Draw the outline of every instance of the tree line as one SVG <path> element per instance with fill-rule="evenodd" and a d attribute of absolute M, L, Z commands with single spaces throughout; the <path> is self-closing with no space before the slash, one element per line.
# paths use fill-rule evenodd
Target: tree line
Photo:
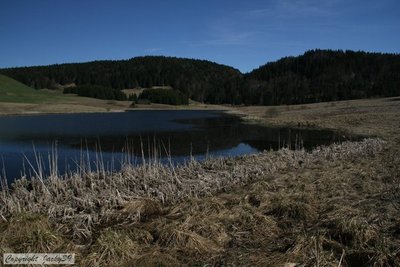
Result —
<path fill-rule="evenodd" d="M 64 84 L 89 85 L 93 85 L 111 88 L 119 90 L 141 87 L 144 88 L 150 88 L 154 86 L 170 86 L 176 90 L 191 98 L 201 102 L 218 103 L 234 102 L 238 96 L 236 92 L 240 89 L 242 78 L 242 74 L 234 68 L 203 60 L 187 59 L 158 56 L 147 56 L 145 57 L 138 57 L 127 60 L 109 61 L 97 61 L 85 63 L 60 64 L 47 66 L 27 67 L 17 68 L 1 69 L 0 72 L 37 89 L 46 88 L 52 89 Z"/>
<path fill-rule="evenodd" d="M 247 98 L 248 104 L 274 105 L 285 104 L 295 104 L 365 98 L 400 95 L 400 55 L 349 51 L 317 50 L 311 50 L 301 56 L 283 58 L 275 62 L 266 64 L 246 75 L 248 87 Z"/>
<path fill-rule="evenodd" d="M 336 50 L 310 50 L 300 56 L 283 58 L 275 62 L 268 63 L 248 73 L 244 74 L 231 67 L 204 60 L 188 59 L 158 56 L 137 57 L 128 60 L 108 61 L 100 61 L 42 66 L 0 69 L 0 73 L 9 76 L 34 88 L 56 88 L 62 85 L 75 83 L 78 87 L 90 85 L 99 87 L 102 92 L 97 94 L 91 92 L 91 97 L 111 97 L 111 92 L 137 87 L 148 88 L 155 86 L 170 86 L 187 97 L 200 102 L 218 104 L 272 105 L 287 104 L 296 104 L 362 98 L 400 95 L 400 55 Z M 114 99 L 119 96 L 113 95 Z M 104 88 L 108 88 L 106 93 Z"/>

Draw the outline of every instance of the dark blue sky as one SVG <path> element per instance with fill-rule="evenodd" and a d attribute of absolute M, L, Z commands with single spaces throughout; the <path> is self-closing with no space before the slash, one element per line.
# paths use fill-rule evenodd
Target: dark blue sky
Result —
<path fill-rule="evenodd" d="M 72 62 L 81 62 L 102 59 L 126 59 L 137 56 L 148 55 L 162 55 L 205 59 L 232 66 L 246 72 L 261 65 L 285 56 L 302 54 L 307 50 L 317 48 L 344 49 L 400 53 L 400 0 L 274 0 L 254 1 L 182 0 L 146 1 L 98 0 L 0 0 L 0 67 L 25 66 Z"/>

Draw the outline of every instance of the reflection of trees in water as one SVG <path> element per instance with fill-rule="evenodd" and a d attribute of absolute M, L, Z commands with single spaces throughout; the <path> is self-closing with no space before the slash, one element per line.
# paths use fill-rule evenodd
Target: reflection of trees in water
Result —
<path fill-rule="evenodd" d="M 100 141 L 101 150 L 111 152 L 115 152 L 128 151 L 135 155 L 140 155 L 151 156 L 155 150 L 162 156 L 168 155 L 175 156 L 182 156 L 210 153 L 217 150 L 229 149 L 237 146 L 241 143 L 245 143 L 258 150 L 267 150 L 271 149 L 276 150 L 283 147 L 311 149 L 318 145 L 327 145 L 333 142 L 338 142 L 350 139 L 356 140 L 360 137 L 348 137 L 335 131 L 283 128 L 271 128 L 250 124 L 244 124 L 236 117 L 229 117 L 207 118 L 181 121 L 179 122 L 195 125 L 194 129 L 189 131 L 176 131 L 153 133 L 143 133 L 140 135 L 132 135 L 124 138 L 111 136 L 105 136 L 86 140 L 87 147 L 92 150 L 98 150 Z"/>
<path fill-rule="evenodd" d="M 18 151 L 12 150 L 11 155 L 4 156 L 7 169 L 7 177 L 13 178 L 21 176 L 20 171 L 23 164 L 23 158 L 19 151 L 24 151 L 25 157 L 35 164 L 35 155 L 32 149 L 34 145 L 44 161 L 44 166 L 49 166 L 46 162 L 48 152 L 53 146 L 57 146 L 59 163 L 58 170 L 62 172 L 76 169 L 81 160 L 88 157 L 95 167 L 98 156 L 107 166 L 111 164 L 110 169 L 118 169 L 120 162 L 133 160 L 135 164 L 142 158 L 142 150 L 145 158 L 149 158 L 171 156 L 173 162 L 179 162 L 180 158 L 192 155 L 218 154 L 217 151 L 224 150 L 233 156 L 244 153 L 237 145 L 244 143 L 259 151 L 279 148 L 284 146 L 294 148 L 299 144 L 303 144 L 306 149 L 321 145 L 344 140 L 343 135 L 332 131 L 279 128 L 270 128 L 257 125 L 243 123 L 238 117 L 228 116 L 216 116 L 216 117 L 176 120 L 170 124 L 166 124 L 166 119 L 144 120 L 144 125 L 139 124 L 138 121 L 125 120 L 125 126 L 118 124 L 116 128 L 112 122 L 99 132 L 95 129 L 82 133 L 79 127 L 72 128 L 68 127 L 66 132 L 51 131 L 47 133 L 45 130 L 31 133 L 19 132 L 1 136 L 6 145 L 9 140 L 11 147 L 18 147 Z M 163 130 L 156 132 L 149 130 L 153 127 L 157 129 L 170 129 L 170 131 Z M 99 151 L 113 153 L 98 154 Z M 122 152 L 128 152 L 122 155 L 115 155 Z M 360 137 L 352 137 L 354 141 Z M 98 133 L 99 137 L 93 134 Z M 148 129 L 145 133 L 143 129 Z"/>
<path fill-rule="evenodd" d="M 237 146 L 240 142 L 240 136 L 234 133 L 236 129 L 230 128 L 226 128 L 224 129 L 218 128 L 211 130 L 202 130 L 182 132 L 168 132 L 153 134 L 150 133 L 146 134 L 130 136 L 124 138 L 116 137 L 103 137 L 91 139 L 86 139 L 82 146 L 79 142 L 71 145 L 76 148 L 82 147 L 83 149 L 96 150 L 100 150 L 108 152 L 117 152 L 128 151 L 135 155 L 141 155 L 143 150 L 144 156 L 152 155 L 155 149 L 162 155 L 169 154 L 173 156 L 183 156 L 193 154 L 203 154 L 216 150 L 225 149 Z"/>
<path fill-rule="evenodd" d="M 78 139 L 64 140 L 72 147 L 93 150 L 100 150 L 110 152 L 115 152 L 128 151 L 134 155 L 141 156 L 143 151 L 145 156 L 152 155 L 155 149 L 162 155 L 170 154 L 172 156 L 186 156 L 192 154 L 203 154 L 217 150 L 228 149 L 236 146 L 242 141 L 242 131 L 240 128 L 243 126 L 238 118 L 229 116 L 223 117 L 185 120 L 180 120 L 179 123 L 186 123 L 194 125 L 194 130 L 161 132 L 156 133 L 152 132 L 131 135 L 124 137 L 114 136 L 88 137 L 84 140 Z"/>
<path fill-rule="evenodd" d="M 346 140 L 346 137 L 334 131 L 322 130 L 293 129 L 289 128 L 270 128 L 257 125 L 243 123 L 238 117 L 230 116 L 220 116 L 220 117 L 179 120 L 175 122 L 193 125 L 193 129 L 183 130 L 175 130 L 168 131 L 135 133 L 127 136 L 121 136 L 109 135 L 82 137 L 83 136 L 63 136 L 61 137 L 37 136 L 33 142 L 41 140 L 47 142 L 57 139 L 59 144 L 65 146 L 79 150 L 83 150 L 111 152 L 115 153 L 126 152 L 136 156 L 153 156 L 156 150 L 159 156 L 183 156 L 203 154 L 219 150 L 224 150 L 236 147 L 241 143 L 245 143 L 258 150 L 278 149 L 282 147 L 286 147 L 295 148 L 302 147 L 310 149 L 318 145 L 323 145 Z M 32 142 L 32 137 L 28 140 Z M 353 136 L 353 140 L 358 138 Z"/>

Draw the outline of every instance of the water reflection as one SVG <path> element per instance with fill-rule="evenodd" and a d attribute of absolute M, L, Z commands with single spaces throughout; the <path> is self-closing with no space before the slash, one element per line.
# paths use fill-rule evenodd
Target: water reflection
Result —
<path fill-rule="evenodd" d="M 0 155 L 3 160 L 6 173 L 9 180 L 21 176 L 21 170 L 25 160 L 25 165 L 29 165 L 27 161 L 35 163 L 35 153 L 44 155 L 43 165 L 49 169 L 45 160 L 53 145 L 57 144 L 59 171 L 63 172 L 75 169 L 77 164 L 81 161 L 83 156 L 94 159 L 100 155 L 105 163 L 115 169 L 120 168 L 120 162 L 126 160 L 126 152 L 130 152 L 128 156 L 140 165 L 142 157 L 147 158 L 156 155 L 165 161 L 165 156 L 169 156 L 174 163 L 181 163 L 191 155 L 201 159 L 207 154 L 213 156 L 236 156 L 264 150 L 275 149 L 285 146 L 293 148 L 300 146 L 310 149 L 316 145 L 327 144 L 358 137 L 345 136 L 336 132 L 329 131 L 281 128 L 269 128 L 243 123 L 240 118 L 215 111 L 135 111 L 122 113 L 56 115 L 0 117 Z"/>

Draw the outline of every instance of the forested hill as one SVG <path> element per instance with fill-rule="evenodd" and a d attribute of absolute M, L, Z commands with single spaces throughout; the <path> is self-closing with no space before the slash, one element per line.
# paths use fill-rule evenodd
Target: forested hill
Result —
<path fill-rule="evenodd" d="M 296 104 L 337 100 L 400 95 L 400 55 L 348 51 L 312 50 L 298 57 L 287 57 L 260 67 L 247 74 L 243 74 L 231 67 L 203 60 L 188 59 L 158 56 L 135 57 L 129 60 L 107 61 L 98 61 L 83 63 L 63 64 L 46 66 L 0 69 L 0 73 L 11 77 L 34 88 L 56 88 L 67 84 L 84 85 L 94 85 L 118 90 L 122 89 L 140 87 L 148 88 L 154 86 L 170 86 L 194 100 L 209 103 L 216 103 L 262 105 Z"/>
<path fill-rule="evenodd" d="M 242 75 L 239 71 L 234 68 L 214 63 L 209 61 L 158 56 L 148 56 L 144 57 L 138 57 L 127 60 L 109 61 L 98 61 L 83 63 L 61 64 L 46 66 L 26 67 L 16 68 L 0 69 L 0 73 L 11 77 L 30 86 L 38 89 L 43 88 L 56 88 L 57 86 L 75 83 L 77 85 L 93 85 L 119 89 L 142 87 L 146 88 L 163 85 L 170 86 L 180 91 L 192 99 L 203 102 L 216 103 L 238 103 L 243 80 Z"/>
<path fill-rule="evenodd" d="M 346 51 L 318 50 L 311 50 L 298 57 L 287 57 L 265 65 L 245 75 L 249 87 L 250 104 L 293 104 L 372 97 L 379 96 L 395 96 L 400 95 L 400 55 Z"/>

